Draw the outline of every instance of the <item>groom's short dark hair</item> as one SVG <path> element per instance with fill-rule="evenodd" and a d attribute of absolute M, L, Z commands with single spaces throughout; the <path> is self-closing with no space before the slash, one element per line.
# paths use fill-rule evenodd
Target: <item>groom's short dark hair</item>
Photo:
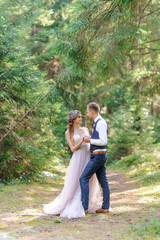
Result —
<path fill-rule="evenodd" d="M 95 111 L 96 113 L 100 112 L 100 108 L 98 104 L 95 102 L 91 102 L 87 105 L 87 109 L 88 108 Z"/>

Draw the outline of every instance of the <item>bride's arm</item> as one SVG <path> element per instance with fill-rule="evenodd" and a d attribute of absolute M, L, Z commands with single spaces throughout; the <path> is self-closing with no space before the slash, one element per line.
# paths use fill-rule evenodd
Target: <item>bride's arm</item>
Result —
<path fill-rule="evenodd" d="M 72 152 L 74 152 L 78 149 L 79 149 L 80 146 L 83 142 L 83 137 L 81 141 L 79 141 L 81 142 L 76 145 L 73 145 L 73 144 L 68 131 L 65 132 L 66 139 L 70 148 Z"/>

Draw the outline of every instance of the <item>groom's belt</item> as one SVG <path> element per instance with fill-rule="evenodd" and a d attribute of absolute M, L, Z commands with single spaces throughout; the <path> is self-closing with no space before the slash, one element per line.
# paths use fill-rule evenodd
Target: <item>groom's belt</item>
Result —
<path fill-rule="evenodd" d="M 94 151 L 96 152 L 91 152 L 91 154 L 105 154 L 107 152 L 105 151 Z"/>

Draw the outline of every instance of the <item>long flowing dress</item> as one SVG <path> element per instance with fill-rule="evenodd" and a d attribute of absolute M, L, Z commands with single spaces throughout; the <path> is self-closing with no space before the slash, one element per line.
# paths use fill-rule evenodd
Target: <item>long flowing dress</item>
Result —
<path fill-rule="evenodd" d="M 85 216 L 85 213 L 82 205 L 81 198 L 81 191 L 80 186 L 79 179 L 86 165 L 90 159 L 90 150 L 89 152 L 90 145 L 89 143 L 85 143 L 83 142 L 78 150 L 75 151 L 72 156 L 70 160 L 69 166 L 68 166 L 65 178 L 64 186 L 60 194 L 56 197 L 54 201 L 53 201 L 48 204 L 44 204 L 43 211 L 47 214 L 51 214 L 55 215 L 60 214 L 61 217 L 76 218 Z M 93 213 L 100 207 L 101 195 L 100 187 L 97 178 L 95 174 L 94 174 L 90 180 L 89 185 L 89 207 L 88 211 Z M 74 134 L 73 136 L 75 144 L 78 144 L 83 136 L 85 135 L 85 136 L 89 135 L 88 129 L 84 127 L 81 135 L 77 134 Z"/>

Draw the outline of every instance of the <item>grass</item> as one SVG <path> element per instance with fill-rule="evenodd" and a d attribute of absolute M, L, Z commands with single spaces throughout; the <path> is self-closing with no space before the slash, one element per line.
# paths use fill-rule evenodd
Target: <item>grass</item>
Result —
<path fill-rule="evenodd" d="M 147 221 L 143 220 L 143 222 L 142 224 L 133 226 L 132 229 L 134 233 L 135 239 L 148 240 L 159 240 L 160 238 L 160 219 L 154 218 L 156 217 L 152 217 Z"/>
<path fill-rule="evenodd" d="M 115 192 L 111 192 L 111 199 L 113 207 L 113 213 L 108 215 L 96 214 L 89 214 L 86 218 L 74 219 L 70 219 L 70 220 L 56 216 L 49 215 L 44 215 L 42 211 L 42 204 L 52 201 L 60 192 L 64 183 L 64 169 L 62 169 L 61 177 L 54 179 L 49 178 L 44 182 L 40 182 L 18 183 L 13 185 L 3 186 L 1 184 L 0 195 L 0 210 L 2 214 L 0 220 L 0 231 L 2 235 L 12 236 L 18 239 L 23 240 L 30 239 L 30 235 L 34 239 L 47 239 L 45 238 L 58 240 L 75 239 L 86 240 L 84 239 L 117 240 L 157 240 L 159 236 L 159 213 L 160 191 L 159 186 L 156 184 L 142 186 L 138 188 L 127 188 L 128 184 L 133 180 L 123 178 L 122 184 L 125 185 L 121 191 L 121 178 L 115 172 L 111 173 L 110 177 L 111 188 L 116 189 Z M 112 200 L 114 196 L 116 200 Z M 0 233 L 0 239 L 2 239 Z"/>
<path fill-rule="evenodd" d="M 133 153 L 120 159 L 121 160 L 112 162 L 109 166 L 113 169 L 120 172 L 125 172 L 137 185 L 138 183 L 139 189 L 137 194 L 140 198 L 138 203 L 144 205 L 144 209 L 141 210 L 141 214 L 142 218 L 137 220 L 137 224 L 132 224 L 128 234 L 124 234 L 124 239 L 143 240 L 160 240 L 160 163 L 159 159 L 160 155 L 159 151 L 157 147 L 147 150 L 141 149 L 139 148 L 135 149 Z"/>
<path fill-rule="evenodd" d="M 160 181 L 160 146 L 157 144 L 155 147 L 153 144 L 151 149 L 144 149 L 137 146 L 134 150 L 133 153 L 127 156 L 123 157 L 119 160 L 118 161 L 114 161 L 109 165 L 112 169 L 120 171 L 125 172 L 127 173 L 129 177 L 131 177 L 137 181 L 141 186 L 155 186 L 159 185 Z"/>
<path fill-rule="evenodd" d="M 13 212 L 18 209 L 24 210 L 25 208 L 29 208 L 41 203 L 42 201 L 42 197 L 43 195 L 44 203 L 48 200 L 47 194 L 50 194 L 52 190 L 56 195 L 56 191 L 58 191 L 58 189 L 62 187 L 63 183 L 63 178 L 59 178 L 54 181 L 49 181 L 46 183 L 38 183 L 34 182 L 26 183 L 19 183 L 14 185 L 10 185 L 1 187 L 0 193 L 0 205 L 1 213 L 6 212 Z M 44 187 L 45 189 L 45 195 L 44 192 Z"/>

